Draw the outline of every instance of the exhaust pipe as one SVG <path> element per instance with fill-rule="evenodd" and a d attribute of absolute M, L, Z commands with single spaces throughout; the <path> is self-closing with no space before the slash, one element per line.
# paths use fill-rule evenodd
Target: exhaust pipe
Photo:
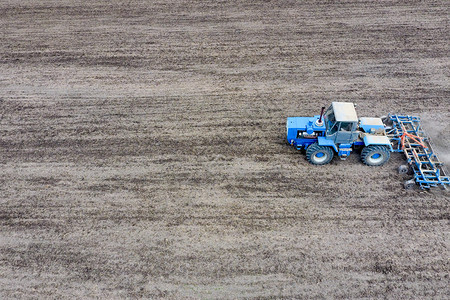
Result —
<path fill-rule="evenodd" d="M 323 122 L 322 120 L 325 108 L 324 105 L 321 109 L 320 117 L 319 118 L 316 122 L 315 124 L 318 126 L 323 126 Z"/>

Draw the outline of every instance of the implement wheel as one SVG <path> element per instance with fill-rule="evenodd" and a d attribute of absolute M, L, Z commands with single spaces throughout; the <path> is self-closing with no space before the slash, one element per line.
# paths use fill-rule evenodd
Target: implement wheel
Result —
<path fill-rule="evenodd" d="M 312 164 L 317 165 L 324 165 L 329 163 L 332 159 L 334 155 L 333 149 L 330 148 L 332 147 L 322 146 L 318 145 L 318 143 L 314 143 L 307 148 L 306 153 L 306 157 L 308 161 Z"/>
<path fill-rule="evenodd" d="M 398 168 L 398 173 L 402 175 L 407 174 L 409 171 L 409 166 L 407 165 L 400 165 Z"/>
<path fill-rule="evenodd" d="M 416 183 L 414 179 L 410 179 L 412 180 L 408 180 L 404 182 L 404 188 L 407 190 L 412 190 L 416 185 Z"/>
<path fill-rule="evenodd" d="M 370 166 L 380 166 L 384 164 L 388 161 L 390 157 L 390 153 L 386 146 L 379 146 L 371 145 L 373 146 L 368 146 L 363 149 L 361 153 L 361 158 L 363 163 Z"/>

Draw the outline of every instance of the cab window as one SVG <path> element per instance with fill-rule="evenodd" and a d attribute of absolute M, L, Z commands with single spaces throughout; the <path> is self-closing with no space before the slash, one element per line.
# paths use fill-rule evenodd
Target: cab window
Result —
<path fill-rule="evenodd" d="M 329 133 L 331 135 L 337 132 L 338 128 L 338 125 L 340 124 L 337 123 L 335 124 L 334 125 L 330 130 Z"/>
<path fill-rule="evenodd" d="M 329 123 L 330 124 L 335 122 L 335 117 L 333 112 L 330 108 L 325 114 L 325 117 L 326 119 Z"/>
<path fill-rule="evenodd" d="M 346 131 L 351 132 L 352 130 L 353 123 L 349 122 L 341 122 L 340 131 Z"/>
<path fill-rule="evenodd" d="M 325 114 L 325 120 L 326 128 L 329 129 L 335 124 L 335 118 L 333 110 L 330 107 Z"/>

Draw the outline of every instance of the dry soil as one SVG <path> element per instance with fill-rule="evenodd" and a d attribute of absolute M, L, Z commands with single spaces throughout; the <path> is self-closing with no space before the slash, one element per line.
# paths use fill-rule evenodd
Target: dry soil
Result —
<path fill-rule="evenodd" d="M 334 101 L 355 102 L 359 116 L 379 116 L 395 112 L 422 116 L 444 160 L 449 161 L 450 110 L 449 91 L 449 1 L 141 1 L 11 0 L 0 3 L 0 298 L 142 298 L 195 299 L 366 298 L 449 299 L 450 196 L 445 190 L 407 192 L 401 187 L 405 178 L 395 172 L 404 157 L 394 153 L 389 163 L 376 169 L 362 164 L 357 152 L 344 162 L 335 158 L 330 165 L 319 167 L 308 164 L 304 155 L 285 143 L 285 121 L 287 116 L 307 116 L 318 114 L 321 106 Z"/>

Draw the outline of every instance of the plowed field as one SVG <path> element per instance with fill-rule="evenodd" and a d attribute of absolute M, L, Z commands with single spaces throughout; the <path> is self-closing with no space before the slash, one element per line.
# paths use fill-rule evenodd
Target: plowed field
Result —
<path fill-rule="evenodd" d="M 336 158 L 328 166 L 311 166 L 303 155 L 285 142 L 285 117 L 318 115 L 321 107 L 333 101 L 355 102 L 360 118 L 396 113 L 421 115 L 442 159 L 450 163 L 449 2 L 441 1 L 78 1 L 0 1 L 0 298 L 106 298 L 228 299 L 333 298 L 448 299 L 450 266 L 450 197 L 448 191 L 405 191 L 401 185 L 406 178 L 395 171 L 404 160 L 401 154 L 393 154 L 388 164 L 378 168 L 364 166 L 357 152 L 344 162 Z"/>

